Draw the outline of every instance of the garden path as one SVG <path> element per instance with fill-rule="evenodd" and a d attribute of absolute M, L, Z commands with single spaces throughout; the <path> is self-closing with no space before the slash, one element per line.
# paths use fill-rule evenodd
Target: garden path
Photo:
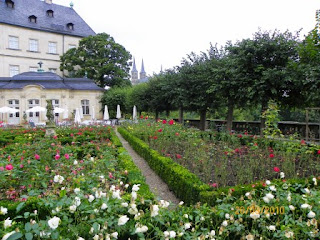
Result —
<path fill-rule="evenodd" d="M 180 201 L 173 193 L 168 187 L 166 183 L 151 169 L 145 160 L 141 157 L 133 150 L 129 144 L 121 135 L 117 130 L 116 133 L 121 142 L 123 146 L 127 151 L 138 168 L 139 168 L 146 179 L 146 183 L 149 185 L 150 189 L 155 195 L 159 200 L 165 200 L 175 204 L 178 204 Z"/>

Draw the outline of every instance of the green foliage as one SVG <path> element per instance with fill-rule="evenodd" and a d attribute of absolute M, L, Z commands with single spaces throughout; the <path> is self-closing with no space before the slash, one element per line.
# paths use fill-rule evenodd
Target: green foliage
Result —
<path fill-rule="evenodd" d="M 276 102 L 272 100 L 270 100 L 268 104 L 268 108 L 262 115 L 266 120 L 265 124 L 266 124 L 265 130 L 264 128 L 263 133 L 267 138 L 268 136 L 273 137 L 283 137 L 283 136 L 279 128 L 278 127 L 278 122 L 280 121 L 279 114 L 279 110 Z"/>
<path fill-rule="evenodd" d="M 77 48 L 69 49 L 64 55 L 60 57 L 61 62 L 60 69 L 62 71 L 67 70 L 69 73 L 69 77 L 82 77 L 87 76 L 92 79 L 101 87 L 110 86 L 108 87 L 116 86 L 121 87 L 131 85 L 129 78 L 130 63 L 131 55 L 123 46 L 115 42 L 112 36 L 105 33 L 99 33 L 99 34 L 81 39 Z"/>

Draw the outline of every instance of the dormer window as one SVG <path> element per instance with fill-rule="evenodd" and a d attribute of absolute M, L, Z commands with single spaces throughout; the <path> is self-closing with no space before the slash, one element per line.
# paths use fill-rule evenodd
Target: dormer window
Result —
<path fill-rule="evenodd" d="M 54 15 L 52 14 L 54 14 L 53 10 L 47 10 L 47 16 L 50 17 L 54 17 Z"/>
<path fill-rule="evenodd" d="M 5 1 L 8 8 L 14 8 L 14 2 L 11 0 L 7 0 Z"/>
<path fill-rule="evenodd" d="M 29 22 L 34 23 L 38 22 L 37 21 L 37 17 L 33 15 L 29 16 Z"/>
<path fill-rule="evenodd" d="M 67 25 L 67 29 L 70 30 L 74 30 L 74 24 L 72 23 L 68 23 Z"/>

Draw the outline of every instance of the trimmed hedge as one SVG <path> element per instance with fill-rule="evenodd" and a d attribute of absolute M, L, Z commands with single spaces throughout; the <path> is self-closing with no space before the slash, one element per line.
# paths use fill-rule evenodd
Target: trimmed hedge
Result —
<path fill-rule="evenodd" d="M 118 131 L 130 144 L 137 153 L 147 161 L 149 165 L 167 184 L 170 189 L 174 192 L 177 197 L 183 201 L 188 204 L 194 204 L 201 201 L 200 191 L 209 191 L 210 187 L 202 182 L 196 175 L 187 170 L 187 169 L 176 163 L 171 159 L 167 157 L 163 157 L 160 153 L 152 149 L 144 142 L 131 134 L 123 128 L 119 126 Z"/>
<path fill-rule="evenodd" d="M 237 197 L 239 198 L 245 195 L 246 192 L 249 192 L 255 189 L 257 195 L 260 196 L 260 190 L 265 188 L 265 182 L 261 181 L 249 184 L 229 187 L 224 187 L 215 189 L 204 183 L 194 174 L 185 168 L 175 162 L 170 158 L 162 156 L 160 153 L 150 148 L 147 143 L 134 136 L 122 127 L 118 127 L 118 131 L 130 144 L 137 153 L 146 160 L 151 168 L 167 183 L 169 187 L 175 194 L 179 198 L 188 204 L 194 204 L 199 202 L 206 203 L 212 206 L 216 205 L 218 200 L 223 196 L 229 195 L 232 196 L 230 199 Z M 292 187 L 294 192 L 294 186 L 301 185 L 306 187 L 312 183 L 312 177 L 305 178 L 282 180 L 272 180 Z M 318 185 L 316 188 L 320 188 Z"/>

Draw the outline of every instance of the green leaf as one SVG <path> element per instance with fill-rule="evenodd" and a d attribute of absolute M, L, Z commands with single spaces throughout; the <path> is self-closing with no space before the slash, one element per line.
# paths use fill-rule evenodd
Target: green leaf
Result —
<path fill-rule="evenodd" d="M 19 239 L 23 236 L 20 232 L 17 232 L 13 234 L 6 240 L 14 240 Z"/>
<path fill-rule="evenodd" d="M 25 204 L 25 202 L 22 202 L 17 206 L 16 211 L 17 214 L 24 206 Z"/>
<path fill-rule="evenodd" d="M 32 227 L 30 223 L 31 222 L 29 222 L 25 224 L 25 229 L 28 233 L 32 228 Z"/>
<path fill-rule="evenodd" d="M 32 240 L 33 238 L 33 234 L 31 233 L 26 233 L 25 236 L 27 240 Z"/>

